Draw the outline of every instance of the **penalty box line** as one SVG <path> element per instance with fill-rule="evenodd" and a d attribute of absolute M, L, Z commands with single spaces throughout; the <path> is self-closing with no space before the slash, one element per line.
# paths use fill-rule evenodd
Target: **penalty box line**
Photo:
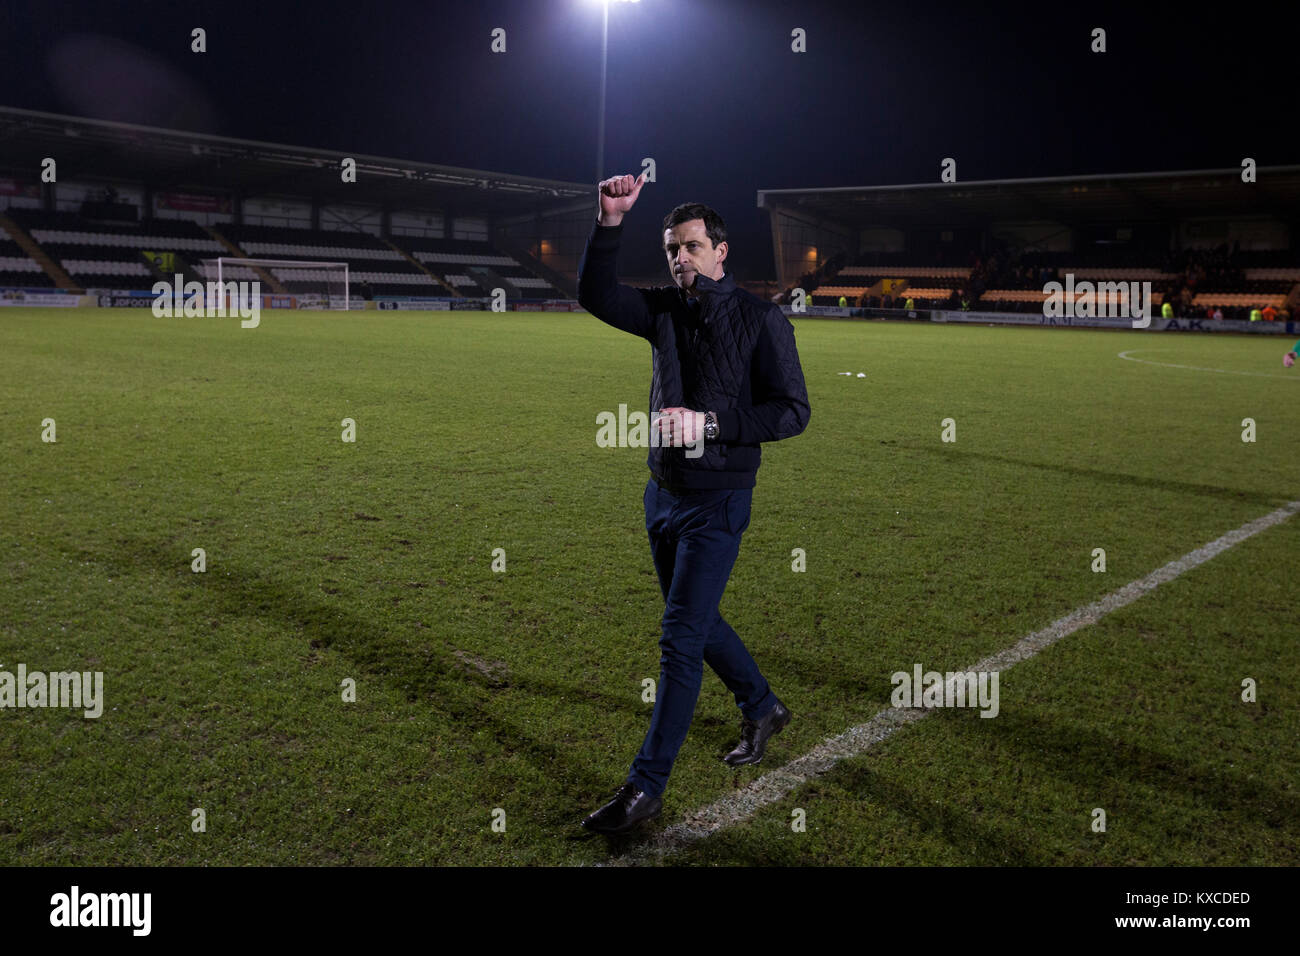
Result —
<path fill-rule="evenodd" d="M 712 804 L 688 814 L 683 820 L 651 836 L 628 853 L 597 865 L 624 866 L 654 862 L 745 820 L 762 808 L 783 799 L 799 787 L 833 768 L 839 761 L 862 754 L 907 725 L 929 716 L 934 710 L 890 707 L 839 735 L 823 741 L 809 753 L 755 779 L 745 787 Z M 1285 521 L 1300 510 L 1300 501 L 1292 501 L 1271 513 L 1247 523 L 1103 597 L 1020 639 L 1013 645 L 962 670 L 983 671 L 1004 670 L 1035 655 L 1052 644 L 1102 618 L 1264 530 Z"/>

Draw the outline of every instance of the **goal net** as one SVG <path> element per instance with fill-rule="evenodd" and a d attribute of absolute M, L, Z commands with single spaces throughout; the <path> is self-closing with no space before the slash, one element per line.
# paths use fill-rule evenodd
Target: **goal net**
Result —
<path fill-rule="evenodd" d="M 347 310 L 349 306 L 349 272 L 347 263 L 307 260 L 219 257 L 203 260 L 205 281 L 209 284 L 209 298 L 230 298 L 231 283 L 263 281 L 263 275 L 269 273 L 293 297 L 298 308 L 313 309 Z M 275 288 L 264 288 L 263 294 L 275 294 Z M 215 290 L 210 283 L 218 283 Z"/>

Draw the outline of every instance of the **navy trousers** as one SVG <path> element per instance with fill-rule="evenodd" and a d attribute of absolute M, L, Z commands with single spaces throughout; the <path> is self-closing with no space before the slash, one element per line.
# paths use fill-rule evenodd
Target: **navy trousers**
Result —
<path fill-rule="evenodd" d="M 666 605 L 662 621 L 660 675 L 650 727 L 627 779 L 651 795 L 663 794 L 673 763 L 690 727 L 702 683 L 703 665 L 706 661 L 731 692 L 744 717 L 759 720 L 774 707 L 777 699 L 747 649 L 719 611 L 719 603 L 738 554 L 741 538 L 750 521 L 752 489 L 716 490 L 674 496 L 651 479 L 645 490 L 644 505 L 651 550 Z"/>

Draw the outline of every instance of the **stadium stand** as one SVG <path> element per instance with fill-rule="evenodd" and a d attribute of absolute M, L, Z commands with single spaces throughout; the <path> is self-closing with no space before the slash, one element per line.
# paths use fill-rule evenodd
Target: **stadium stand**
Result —
<path fill-rule="evenodd" d="M 397 237 L 395 241 L 432 272 L 438 275 L 449 285 L 468 295 L 488 295 L 499 279 L 504 281 L 509 296 L 511 286 L 519 296 L 533 298 L 558 298 L 564 295 L 545 280 L 532 274 L 514 259 L 502 253 L 489 243 L 483 241 L 405 237 Z"/>
<path fill-rule="evenodd" d="M 565 294 L 487 241 L 397 236 L 387 240 L 369 233 L 224 223 L 208 229 L 182 219 L 152 219 L 137 223 L 93 221 L 75 213 L 14 208 L 7 214 L 37 245 L 31 255 L 47 254 L 81 289 L 147 289 L 163 274 L 147 254 L 172 253 L 187 277 L 208 278 L 201 260 L 238 252 L 246 257 L 347 262 L 354 296 L 446 296 L 450 290 L 471 297 L 488 295 L 499 285 L 513 298 L 560 298 Z M 969 266 L 918 262 L 914 255 L 871 253 L 867 261 L 843 267 L 833 259 L 800 278 L 815 305 L 835 305 L 842 295 L 854 306 L 900 309 L 907 298 L 917 307 L 1022 312 L 1042 311 L 1047 282 L 1064 282 L 1071 273 L 1075 282 L 1151 282 L 1154 307 L 1170 300 L 1178 316 L 1244 318 L 1269 306 L 1285 320 L 1300 302 L 1300 268 L 1286 251 L 1243 252 L 1223 246 L 1212 250 L 1081 250 L 1064 254 L 1000 248 L 983 255 L 969 250 Z M 0 232 L 0 286 L 39 289 L 58 283 L 11 237 Z M 289 293 L 320 291 L 326 272 L 286 267 L 271 270 Z M 230 268 L 224 274 L 229 279 L 257 279 L 253 270 Z"/>
<path fill-rule="evenodd" d="M 562 292 L 486 242 L 433 239 L 400 236 L 388 241 L 367 233 L 223 223 L 207 231 L 194 222 L 176 219 L 156 219 L 135 223 L 97 223 L 74 213 L 13 209 L 12 218 L 83 289 L 129 290 L 150 288 L 162 275 L 146 253 L 173 253 L 187 278 L 212 279 L 201 260 L 238 254 L 248 258 L 310 260 L 348 263 L 353 295 L 447 296 L 450 289 L 469 296 L 487 295 L 500 284 L 510 297 L 537 298 L 562 297 Z M 6 235 L 0 243 L 0 285 L 32 288 L 53 286 L 51 278 Z M 275 278 L 291 293 L 319 291 L 327 273 L 307 268 L 272 268 Z M 235 267 L 222 274 L 229 279 L 255 279 L 254 271 Z"/>
<path fill-rule="evenodd" d="M 1215 248 L 1178 251 L 1148 250 L 1106 253 L 1096 250 L 1052 254 L 1030 253 L 1010 254 L 986 273 L 987 287 L 978 298 L 979 310 L 1034 312 L 1042 310 L 1044 284 L 1050 281 L 1065 283 L 1071 274 L 1076 282 L 1151 282 L 1153 307 L 1169 301 L 1178 317 L 1209 317 L 1217 308 L 1225 319 L 1247 319 L 1253 309 L 1272 307 L 1281 311 L 1294 300 L 1300 280 L 1300 268 L 1275 265 L 1287 261 L 1285 252 L 1242 252 L 1224 245 Z"/>
<path fill-rule="evenodd" d="M 965 282 L 970 271 L 959 267 L 911 264 L 894 266 L 864 265 L 849 266 L 839 271 L 829 283 L 818 288 L 817 296 L 826 296 L 828 301 L 843 295 L 853 304 L 876 308 L 892 306 L 892 300 L 897 297 L 912 297 L 916 305 L 947 300 L 952 296 L 955 287 Z M 888 293 L 883 287 L 886 280 L 892 283 Z"/>
<path fill-rule="evenodd" d="M 30 258 L 18 244 L 6 235 L 0 233 L 0 286 L 36 289 L 54 287 L 54 282 L 36 262 Z"/>
<path fill-rule="evenodd" d="M 213 230 L 235 245 L 250 258 L 313 260 L 348 263 L 349 279 L 354 291 L 366 289 L 373 295 L 433 296 L 446 295 L 446 291 L 381 239 L 368 233 L 301 229 L 255 225 L 222 224 Z M 272 272 L 289 292 L 308 292 L 320 290 L 325 273 L 308 269 L 272 268 Z"/>
<path fill-rule="evenodd" d="M 64 268 L 79 287 L 124 290 L 149 288 L 161 274 L 150 263 L 144 252 L 172 252 L 179 256 L 182 266 L 203 257 L 227 254 L 226 250 L 194 223 L 181 220 L 152 220 L 138 225 L 129 223 L 100 224 L 71 213 L 12 208 L 9 214 L 49 256 Z"/>

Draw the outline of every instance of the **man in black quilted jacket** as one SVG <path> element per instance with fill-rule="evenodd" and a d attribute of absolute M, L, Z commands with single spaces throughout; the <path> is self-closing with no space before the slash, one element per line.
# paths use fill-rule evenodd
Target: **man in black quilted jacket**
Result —
<path fill-rule="evenodd" d="M 769 739 L 792 718 L 718 607 L 750 518 L 751 499 L 761 456 L 760 444 L 800 434 L 811 413 L 791 324 L 778 307 L 738 288 L 724 267 L 728 251 L 722 218 L 700 203 L 679 205 L 664 220 L 663 247 L 675 285 L 642 290 L 617 283 L 615 263 L 625 215 L 635 203 L 646 180 L 625 174 L 599 183 L 599 214 L 579 270 L 579 302 L 608 325 L 647 339 L 652 347 L 651 411 L 658 414 L 648 458 L 651 475 L 644 493 L 646 528 L 665 603 L 660 643 L 661 669 L 650 727 L 626 779 L 611 801 L 581 821 L 588 830 L 616 835 L 659 813 L 670 770 L 692 721 L 706 661 L 731 691 L 742 715 L 740 743 L 723 758 L 732 767 L 760 762 Z"/>

